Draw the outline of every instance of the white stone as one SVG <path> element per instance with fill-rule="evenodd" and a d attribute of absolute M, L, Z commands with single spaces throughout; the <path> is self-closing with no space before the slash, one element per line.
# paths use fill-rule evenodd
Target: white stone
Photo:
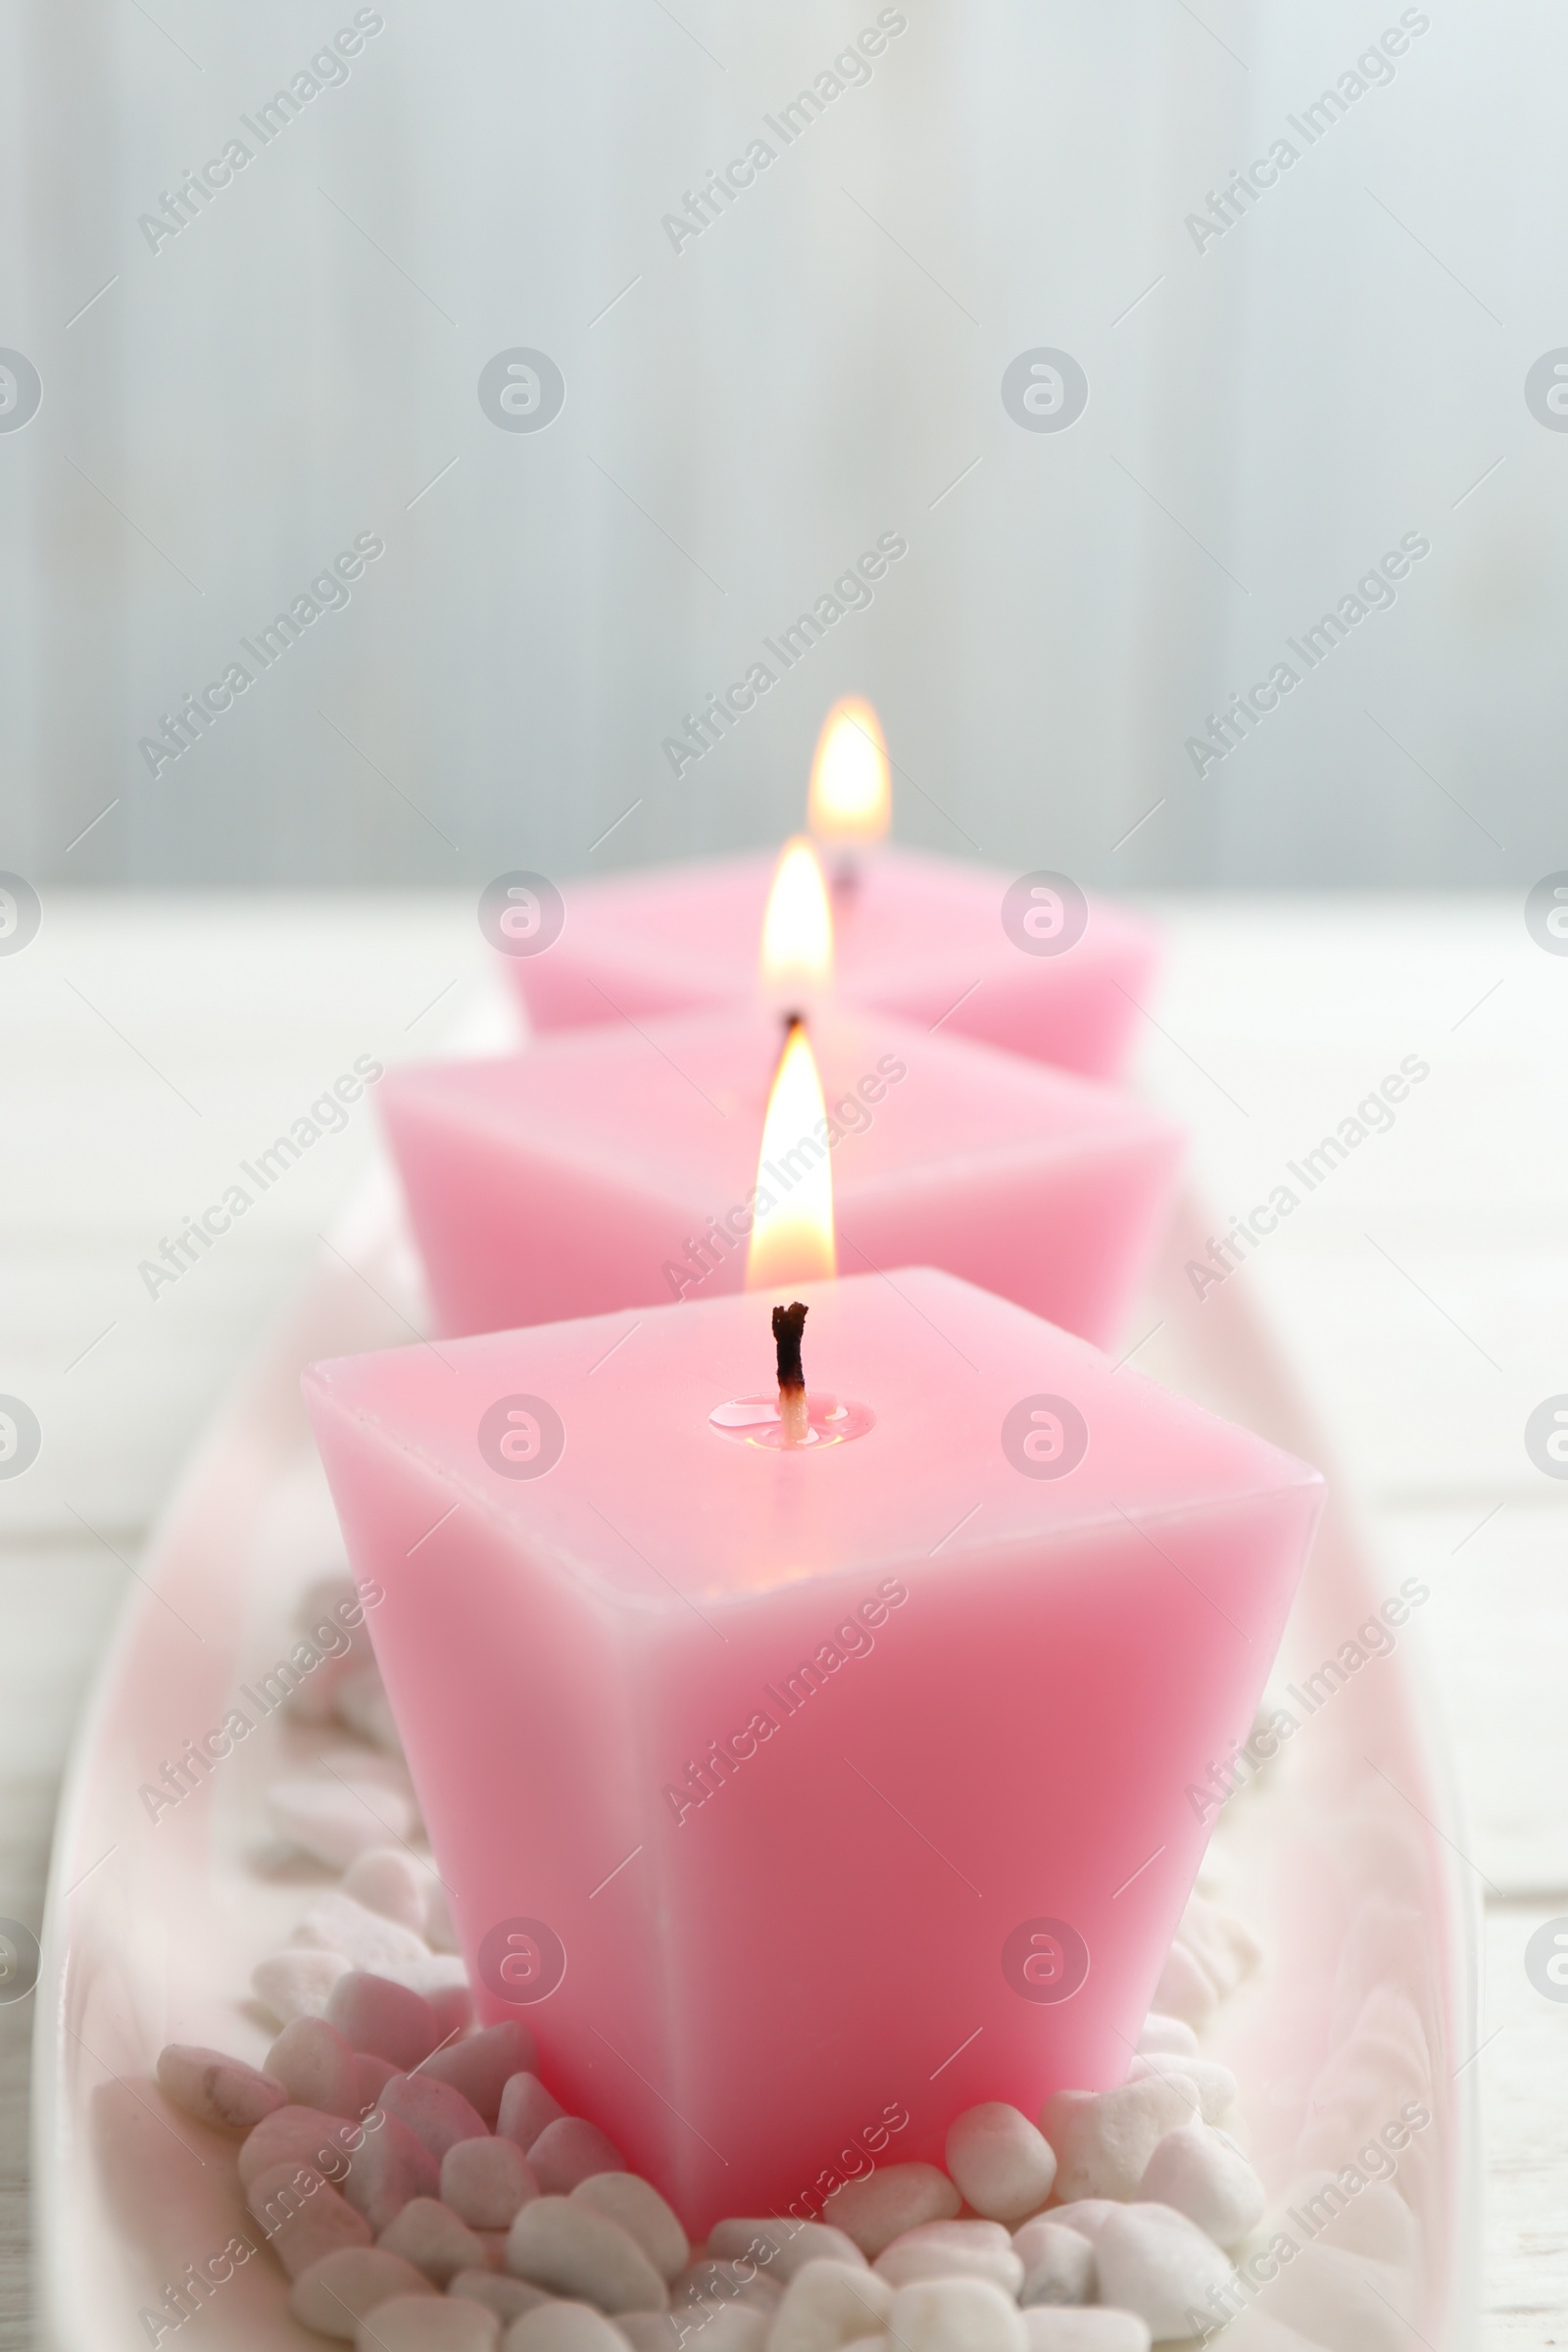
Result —
<path fill-rule="evenodd" d="M 483 2119 L 461 2092 L 419 2068 L 390 2077 L 380 2092 L 380 2109 L 407 2125 L 440 2164 L 449 2148 L 465 2140 L 488 2136 Z"/>
<path fill-rule="evenodd" d="M 387 2060 L 399 2071 L 408 2071 L 432 2053 L 442 2036 L 435 2013 L 424 1998 L 408 1987 L 369 1972 L 355 1970 L 337 1980 L 327 2004 L 327 2017 L 357 2052 L 367 2052 Z"/>
<path fill-rule="evenodd" d="M 495 2313 L 504 2327 L 527 2312 L 552 2299 L 546 2292 L 522 2280 L 487 2269 L 460 2271 L 448 2283 L 447 2293 L 480 2302 Z"/>
<path fill-rule="evenodd" d="M 1178 2077 L 1134 2082 L 1099 2094 L 1061 2093 L 1048 2099 L 1040 2114 L 1041 2129 L 1058 2156 L 1056 2192 L 1063 2201 L 1099 2198 L 1125 2200 L 1134 2197 L 1155 2144 L 1171 2130 L 1198 2119 L 1199 2101 L 1195 2086 Z"/>
<path fill-rule="evenodd" d="M 1178 1929 L 1178 1936 L 1207 1971 L 1220 1999 L 1227 1997 L 1254 1971 L 1262 1959 L 1262 1948 L 1250 1926 L 1236 1914 L 1201 1894 L 1191 1896 Z"/>
<path fill-rule="evenodd" d="M 426 2277 L 443 2286 L 463 2270 L 487 2268 L 484 2245 L 451 2209 L 435 2197 L 419 2196 L 409 2200 L 377 2237 L 378 2246 L 410 2262 Z"/>
<path fill-rule="evenodd" d="M 395 2117 L 380 2115 L 372 2119 L 351 2160 L 343 2190 L 350 2203 L 366 2217 L 378 2236 L 413 2198 L 437 2199 L 439 2188 L 439 2170 L 433 2157 L 414 2133 Z"/>
<path fill-rule="evenodd" d="M 511 2324 L 504 2338 L 505 2352 L 623 2352 L 626 2340 L 601 2312 L 582 2302 L 569 2300 L 545 2303 Z"/>
<path fill-rule="evenodd" d="M 429 1878 L 403 1849 L 382 1844 L 365 1852 L 349 1866 L 342 1879 L 342 1892 L 367 1908 L 412 1932 L 425 1943 L 426 1892 Z"/>
<path fill-rule="evenodd" d="M 501 2325 L 493 2312 L 477 2302 L 446 2295 L 394 2297 L 358 2324 L 356 2352 L 497 2352 Z"/>
<path fill-rule="evenodd" d="M 294 1943 L 345 1953 L 357 1969 L 386 1977 L 390 1968 L 417 1967 L 432 1957 L 420 1935 L 336 1887 L 313 1900 L 303 1914 L 294 1934 Z"/>
<path fill-rule="evenodd" d="M 1003 2289 L 984 2279 L 951 2278 L 917 2282 L 897 2291 L 889 2317 L 888 2333 L 901 2352 L 1028 2352 L 1023 2316 Z"/>
<path fill-rule="evenodd" d="M 510 2021 L 482 2030 L 435 2051 L 420 2067 L 419 2073 L 449 2083 L 466 2097 L 491 2131 L 497 2124 L 499 2106 L 509 2080 L 520 2070 L 534 2066 L 538 2056 L 532 2034 L 519 2024 Z"/>
<path fill-rule="evenodd" d="M 183 2111 L 217 2130 L 246 2134 L 270 2114 L 285 2105 L 293 2094 L 274 2077 L 210 2048 L 171 2043 L 161 2051 L 157 2064 L 157 2080 L 165 2094 Z"/>
<path fill-rule="evenodd" d="M 1073 2230 L 1094 2244 L 1105 2220 L 1122 2209 L 1120 2201 L 1104 2198 L 1089 2198 L 1075 2201 L 1052 2208 L 1048 2215 L 1036 2219 Z M 1031 2223 L 1026 2230 L 1037 2226 Z"/>
<path fill-rule="evenodd" d="M 280 1833 L 306 1853 L 337 1870 L 345 1869 L 360 1856 L 386 1843 L 389 1834 L 395 1838 L 409 1837 L 416 1825 L 415 1806 L 401 1790 L 377 1788 L 373 1796 L 332 1775 L 304 1775 L 275 1783 L 268 1791 L 268 1807 Z"/>
<path fill-rule="evenodd" d="M 1155 2147 L 1139 2187 L 1139 2200 L 1169 2206 L 1186 2216 L 1221 2247 L 1235 2247 L 1258 2225 L 1267 2204 L 1263 2183 L 1254 2169 L 1229 2138 L 1203 2125 L 1188 2125 L 1171 2132 Z"/>
<path fill-rule="evenodd" d="M 840 2347 L 885 2329 L 894 2301 L 894 2286 L 860 2263 L 817 2259 L 807 2262 L 795 2274 L 785 2290 L 767 2337 L 768 2352 L 840 2352 Z"/>
<path fill-rule="evenodd" d="M 319 2174 L 296 2162 L 278 2164 L 257 2174 L 246 2186 L 246 2204 L 291 2280 L 324 2255 L 343 2248 L 368 2245 L 371 2233 L 367 2223 Z"/>
<path fill-rule="evenodd" d="M 1024 2277 L 1018 2299 L 1027 2308 L 1036 2305 L 1077 2305 L 1092 2302 L 1097 2287 L 1093 2245 L 1080 2231 L 1054 2217 L 1041 2216 L 1029 2221 L 1013 2235 L 1013 2247 L 1023 2264 Z"/>
<path fill-rule="evenodd" d="M 633 2347 L 633 2352 L 680 2352 L 679 2325 L 670 2314 L 636 2312 L 617 2315 L 612 2325 L 622 2339 Z M 750 2314 L 759 2330 L 758 2343 L 765 2342 L 766 2325 L 758 2314 Z M 704 2352 L 709 2352 L 705 2341 Z"/>
<path fill-rule="evenodd" d="M 631 2337 L 639 2352 L 663 2352 L 646 2341 L 648 2327 L 662 2324 L 672 2329 L 674 2343 L 685 2352 L 761 2352 L 769 2339 L 770 2313 L 749 2303 L 699 2305 L 672 2315 L 661 2323 L 651 2315 L 620 2315 L 614 2324 L 629 2332 L 640 2327 L 646 2332 L 641 2344 L 634 2332 Z"/>
<path fill-rule="evenodd" d="M 1229 2069 L 1213 2060 L 1160 2053 L 1136 2055 L 1129 2066 L 1128 2082 L 1151 2079 L 1190 2081 L 1199 2094 L 1200 2118 L 1207 2124 L 1219 2123 L 1234 2105 L 1237 2094 L 1236 2077 Z"/>
<path fill-rule="evenodd" d="M 1149 2352 L 1151 2336 L 1148 2325 L 1134 2313 L 1106 2308 L 1070 2309 L 1037 2303 L 1023 2313 L 1029 2352 Z"/>
<path fill-rule="evenodd" d="M 1155 2004 L 1162 2013 L 1172 2015 L 1196 2030 L 1202 2028 L 1212 2017 L 1218 2005 L 1218 1996 L 1210 1977 L 1188 1946 L 1178 1937 L 1171 1945 L 1154 1992 Z"/>
<path fill-rule="evenodd" d="M 781 2298 L 783 2286 L 772 2271 L 757 2267 L 757 2260 L 744 2254 L 735 2260 L 699 2259 L 688 2266 L 670 2284 L 671 2305 L 683 2318 L 689 2307 L 707 2306 L 710 2310 L 741 2304 L 761 2310 L 771 2317 Z"/>
<path fill-rule="evenodd" d="M 1411 2276 L 1391 2264 L 1319 2241 L 1301 2248 L 1267 2288 L 1263 2300 L 1270 2317 L 1295 2328 L 1318 2345 L 1353 2347 L 1353 2352 L 1410 2352 L 1413 2330 L 1406 2323 L 1414 2301 Z"/>
<path fill-rule="evenodd" d="M 265 2071 L 283 2088 L 290 2103 L 347 2118 L 357 2118 L 362 2114 L 356 2054 L 344 2037 L 324 2018 L 305 2017 L 292 2020 L 269 2049 Z"/>
<path fill-rule="evenodd" d="M 1024 2277 L 1024 2267 L 1006 2230 L 997 2221 L 962 2219 L 921 2225 L 895 2239 L 876 2259 L 874 2273 L 898 2289 L 923 2279 L 958 2277 L 985 2278 L 1015 2298 Z"/>
<path fill-rule="evenodd" d="M 1197 2055 L 1200 2046 L 1197 2034 L 1184 2020 L 1153 2011 L 1147 2016 L 1136 2046 L 1140 2054 Z"/>
<path fill-rule="evenodd" d="M 961 2208 L 961 2195 L 945 2174 L 927 2163 L 907 2163 L 879 2168 L 868 2177 L 842 2184 L 824 2202 L 822 2221 L 845 2231 L 870 2260 L 906 2230 L 927 2222 L 956 2218 Z"/>
<path fill-rule="evenodd" d="M 637 2240 L 617 2223 L 567 2196 L 544 2195 L 523 2206 L 509 2231 L 506 2260 L 508 2271 L 559 2295 L 589 2301 L 607 2313 L 636 2310 L 665 2311 L 670 2307 L 667 2286 Z"/>
<path fill-rule="evenodd" d="M 497 2132 L 512 2138 L 520 2146 L 525 2154 L 550 2124 L 564 2117 L 564 2111 L 534 2073 L 525 2069 L 509 2078 L 503 2087 L 495 2128 Z"/>
<path fill-rule="evenodd" d="M 1226 2255 L 1188 2218 L 1161 2204 L 1135 2203 L 1108 2217 L 1099 2232 L 1095 2246 L 1101 2303 L 1137 2313 L 1148 2325 L 1155 2340 L 1189 2335 L 1188 2312 L 1208 2310 L 1210 2291 L 1230 2278 L 1232 2267 Z"/>
<path fill-rule="evenodd" d="M 708 2242 L 708 2254 L 740 2263 L 750 2260 L 782 2289 L 808 2262 L 825 2260 L 866 2267 L 866 2258 L 858 2245 L 842 2230 L 828 2225 L 769 2217 L 729 2219 L 714 2225 Z"/>
<path fill-rule="evenodd" d="M 606 2172 L 585 2178 L 570 2192 L 572 2201 L 581 2203 L 621 2226 L 642 2247 L 655 2268 L 666 2281 L 676 2278 L 691 2257 L 688 2237 L 673 2210 L 650 2182 L 630 2172 Z"/>
<path fill-rule="evenodd" d="M 316 1949 L 292 1948 L 262 1960 L 252 1972 L 251 1984 L 259 2000 L 283 2026 L 302 2016 L 322 2016 L 335 1983 L 351 1969 L 346 1955 Z"/>
<path fill-rule="evenodd" d="M 451 1916 L 449 1900 L 444 1886 L 439 1880 L 432 1879 L 426 1892 L 425 1938 L 434 1950 L 453 1954 L 459 1950 L 459 1939 Z"/>
<path fill-rule="evenodd" d="M 961 2113 L 948 2131 L 945 2149 L 947 2172 L 974 2212 L 1012 2227 L 1040 2210 L 1051 2193 L 1056 2174 L 1056 2158 L 1047 2139 L 1019 2109 L 1002 2102 L 987 2102 Z"/>
<path fill-rule="evenodd" d="M 359 2320 L 395 2296 L 432 2295 L 437 2291 L 419 2272 L 400 2257 L 372 2246 L 344 2247 L 319 2258 L 299 2274 L 289 2291 L 289 2308 L 301 2323 L 321 2334 L 353 2340 Z"/>
<path fill-rule="evenodd" d="M 361 2140 L 363 2129 L 358 2122 L 302 2105 L 288 2104 L 278 2107 L 251 2130 L 238 2151 L 237 2169 L 241 2186 L 246 2186 L 260 2173 L 283 2164 L 308 2165 L 328 2180 L 340 2180 L 346 2175 L 353 2152 Z"/>
<path fill-rule="evenodd" d="M 461 2140 L 448 2147 L 441 2160 L 440 2196 L 471 2229 L 506 2230 L 522 2206 L 540 2193 L 536 2178 L 514 2141 L 486 2134 Z"/>
<path fill-rule="evenodd" d="M 602 2172 L 626 2172 L 625 2158 L 600 2128 L 584 2118 L 563 2115 L 543 2129 L 526 2152 L 543 2189 L 551 2195 L 567 2196 L 584 2180 Z"/>

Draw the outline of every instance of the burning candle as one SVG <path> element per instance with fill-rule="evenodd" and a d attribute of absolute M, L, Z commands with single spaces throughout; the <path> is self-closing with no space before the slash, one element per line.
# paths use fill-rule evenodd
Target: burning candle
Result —
<path fill-rule="evenodd" d="M 722 2213 L 813 2213 L 851 2133 L 882 2159 L 938 2159 L 953 2116 L 986 2098 L 1032 2110 L 1054 2088 L 1119 2082 L 1209 1832 L 1191 1791 L 1248 1732 L 1320 1505 L 1317 1474 L 1008 1303 L 939 1271 L 907 1268 L 392 1351 L 312 1367 L 305 1390 L 355 1573 L 383 1587 L 371 1633 L 483 2016 L 530 2023 L 555 2095 L 601 2126 L 700 2234 Z M 773 1429 L 754 1407 L 777 1353 Z M 525 1946 L 539 1963 L 521 1982 L 507 1956 Z"/>
<path fill-rule="evenodd" d="M 845 1270 L 927 1261 L 1001 1293 L 1101 1345 L 1115 1339 L 1157 1242 L 1175 1184 L 1182 1137 L 1167 1119 L 1123 1095 L 979 1043 L 819 996 L 833 951 L 826 893 L 808 844 L 787 850 L 761 932 L 763 996 L 727 1009 L 576 1029 L 503 1060 L 401 1068 L 378 1090 L 440 1328 L 456 1334 L 711 1296 L 743 1287 L 749 1252 L 768 1271 L 832 1272 L 832 1263 L 798 1265 L 799 1230 L 832 1176 Z M 778 1004 L 812 1004 L 808 1026 L 791 1028 L 781 1065 Z"/>
<path fill-rule="evenodd" d="M 889 764 L 876 712 L 854 697 L 829 713 L 812 769 L 808 818 L 828 862 L 839 915 L 836 987 L 844 1001 L 929 1028 L 934 1024 L 1094 1077 L 1118 1074 L 1156 962 L 1156 933 L 1145 920 L 1082 892 L 1070 876 L 1046 869 L 1013 875 L 880 845 L 892 812 Z M 563 920 L 537 924 L 518 937 L 499 940 L 537 1032 L 747 1003 L 754 993 L 757 942 L 774 874 L 771 857 L 749 856 L 563 886 Z"/>

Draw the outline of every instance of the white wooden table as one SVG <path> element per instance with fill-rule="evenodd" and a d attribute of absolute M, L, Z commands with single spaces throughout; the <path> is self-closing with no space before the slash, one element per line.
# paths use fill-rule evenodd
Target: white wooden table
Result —
<path fill-rule="evenodd" d="M 1531 1930 L 1568 1907 L 1568 1599 L 1563 1579 L 1568 1489 L 1534 1468 L 1522 1444 L 1529 1409 L 1568 1386 L 1568 1093 L 1562 1082 L 1568 965 L 1530 943 L 1517 899 L 1251 898 L 1171 902 L 1172 970 L 1143 1039 L 1143 1076 L 1192 1120 L 1200 1175 L 1225 1225 L 1286 1182 L 1301 1202 L 1231 1280 L 1254 1284 L 1290 1344 L 1386 1556 L 1390 1588 L 1419 1571 L 1434 1593 L 1413 1630 L 1448 1724 L 1469 1805 L 1464 1858 L 1487 1901 L 1487 1970 L 1479 2046 L 1490 2136 L 1486 2347 L 1550 2345 L 1568 2317 L 1568 2016 L 1530 1986 L 1521 1959 Z M 26 1476 L 0 1485 L 0 1914 L 37 1925 L 56 1785 L 74 1719 L 149 1523 L 211 1405 L 305 1267 L 322 1224 L 367 1162 L 370 1116 L 320 1142 L 195 1266 L 151 1298 L 137 1267 L 356 1060 L 431 1052 L 479 983 L 481 949 L 468 897 L 49 900 L 39 938 L 0 967 L 9 1143 L 0 1215 L 4 1294 L 0 1385 L 39 1413 L 44 1448 Z M 0 2007 L 0 2350 L 29 2344 L 24 2100 L 30 2003 Z M 1388 1132 L 1372 1134 L 1310 1192 L 1287 1172 L 1408 1056 L 1429 1065 Z"/>

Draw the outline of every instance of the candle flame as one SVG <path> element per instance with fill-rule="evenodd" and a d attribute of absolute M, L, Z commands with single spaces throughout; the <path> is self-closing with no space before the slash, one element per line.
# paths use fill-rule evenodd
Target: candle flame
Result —
<path fill-rule="evenodd" d="M 759 1171 L 759 1197 L 749 1249 L 746 1287 L 782 1289 L 809 1280 L 835 1277 L 836 1265 L 831 1171 L 827 1146 L 818 1139 L 827 1126 L 821 1082 L 803 1022 L 793 1023 L 776 1072 L 764 1124 Z"/>
<path fill-rule="evenodd" d="M 842 844 L 871 844 L 887 833 L 891 819 L 890 771 L 883 733 L 874 706 L 859 697 L 844 697 L 835 704 L 824 722 L 815 751 L 808 794 L 808 825 L 816 838 Z"/>
<path fill-rule="evenodd" d="M 796 988 L 818 990 L 830 983 L 833 964 L 833 929 L 827 891 L 815 851 L 806 836 L 797 836 L 787 843 L 778 862 L 767 905 L 762 931 L 760 961 L 762 981 L 774 990 Z"/>

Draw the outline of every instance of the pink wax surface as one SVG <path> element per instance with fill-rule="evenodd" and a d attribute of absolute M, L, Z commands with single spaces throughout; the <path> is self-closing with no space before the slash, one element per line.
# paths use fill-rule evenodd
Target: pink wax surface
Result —
<path fill-rule="evenodd" d="M 875 1426 L 854 1442 L 780 1452 L 737 1443 L 710 1425 L 713 1408 L 769 1385 L 771 1300 L 762 1293 L 365 1355 L 312 1366 L 304 1388 L 355 1573 L 385 1588 L 368 1620 L 484 2018 L 521 2015 L 539 2035 L 545 2081 L 569 2109 L 594 2119 L 700 2234 L 718 2217 L 796 2209 L 853 2142 L 886 2160 L 940 2159 L 946 2125 L 977 2100 L 1006 2099 L 1032 2114 L 1051 2089 L 1119 2082 L 1212 1825 L 1189 1790 L 1248 1734 L 1321 1507 L 1319 1474 L 1009 1303 L 937 1270 L 804 1286 L 808 1388 L 868 1405 Z"/>
<path fill-rule="evenodd" d="M 1004 926 L 1004 908 L 1015 877 L 983 867 L 885 847 L 867 855 L 854 890 L 834 892 L 835 984 L 840 996 L 927 1027 L 939 1019 L 956 1032 L 1098 1078 L 1118 1075 L 1158 961 L 1158 935 L 1148 921 L 1099 899 L 1089 901 L 1087 928 L 1065 948 Z M 759 854 L 562 886 L 565 924 L 546 949 L 506 958 L 534 1027 L 540 1031 L 734 1003 L 755 994 L 762 917 L 777 859 Z"/>
<path fill-rule="evenodd" d="M 466 1334 L 741 1290 L 766 1105 L 782 1041 L 778 1016 L 754 1005 L 634 1024 L 618 1022 L 545 1040 L 519 1057 L 406 1068 L 388 1075 L 378 1092 L 441 1330 Z M 1007 1297 L 1102 1346 L 1115 1340 L 1164 1229 L 1181 1159 L 1182 1132 L 1164 1116 L 1115 1091 L 977 1043 L 842 1005 L 823 1006 L 808 1023 L 829 1111 L 842 1136 L 830 1149 L 841 1272 L 856 1273 L 912 1261 L 938 1265 Z M 814 1146 L 761 1181 L 778 1200 L 817 1152 Z"/>

